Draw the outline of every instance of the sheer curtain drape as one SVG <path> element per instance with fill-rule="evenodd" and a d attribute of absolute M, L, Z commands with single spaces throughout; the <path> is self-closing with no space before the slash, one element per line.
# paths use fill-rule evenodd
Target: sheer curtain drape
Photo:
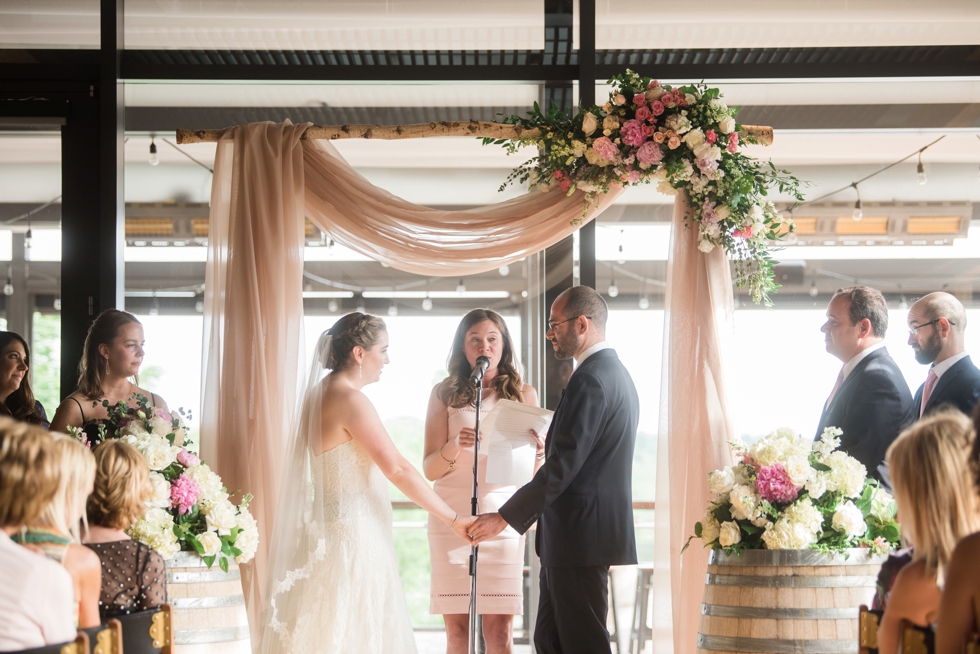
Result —
<path fill-rule="evenodd" d="M 707 483 L 708 472 L 732 463 L 728 443 L 734 436 L 727 407 L 723 362 L 724 352 L 732 334 L 733 298 L 729 262 L 721 247 L 705 254 L 698 249 L 697 229 L 687 229 L 685 219 L 690 206 L 684 193 L 675 201 L 666 290 L 660 422 L 657 462 L 653 605 L 654 651 L 694 654 L 708 555 L 697 538 L 682 556 L 679 551 L 703 515 L 710 496 Z"/>

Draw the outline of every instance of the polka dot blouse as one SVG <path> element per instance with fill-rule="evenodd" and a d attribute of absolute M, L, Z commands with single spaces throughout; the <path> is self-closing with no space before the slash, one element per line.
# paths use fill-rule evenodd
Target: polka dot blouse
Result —
<path fill-rule="evenodd" d="M 145 544 L 130 539 L 112 542 L 87 544 L 100 558 L 102 566 L 102 585 L 99 604 L 100 615 L 103 620 L 155 608 L 166 603 L 166 570 L 164 561 L 160 555 Z"/>

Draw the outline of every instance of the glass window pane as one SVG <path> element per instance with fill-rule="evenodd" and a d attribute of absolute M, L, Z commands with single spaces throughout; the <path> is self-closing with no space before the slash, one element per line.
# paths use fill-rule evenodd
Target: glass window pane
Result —
<path fill-rule="evenodd" d="M 100 0 L 5 0 L 0 7 L 0 49 L 98 49 L 100 45 Z"/>

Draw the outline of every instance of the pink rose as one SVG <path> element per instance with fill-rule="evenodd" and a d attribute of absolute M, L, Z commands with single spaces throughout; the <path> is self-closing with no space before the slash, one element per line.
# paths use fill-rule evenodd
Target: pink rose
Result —
<path fill-rule="evenodd" d="M 637 160 L 644 164 L 658 164 L 663 158 L 663 153 L 659 145 L 653 142 L 647 141 L 637 150 L 636 154 Z"/>
<path fill-rule="evenodd" d="M 774 463 L 759 470 L 756 482 L 756 487 L 762 498 L 772 503 L 781 503 L 785 504 L 794 501 L 798 495 L 798 489 L 792 482 L 788 474 L 781 464 Z"/>
<path fill-rule="evenodd" d="M 672 150 L 676 149 L 680 146 L 681 142 L 678 136 L 672 136 L 668 141 L 668 147 Z"/>
<path fill-rule="evenodd" d="M 572 181 L 567 177 L 563 177 L 559 183 L 559 186 L 563 192 L 567 193 L 572 185 Z"/>
<path fill-rule="evenodd" d="M 653 134 L 653 139 L 655 143 L 660 144 L 664 143 L 666 139 L 665 134 L 661 132 L 657 132 Z"/>
<path fill-rule="evenodd" d="M 616 145 L 607 137 L 604 136 L 597 139 L 593 142 L 593 147 L 596 153 L 603 159 L 609 161 L 615 161 L 618 159 L 619 151 Z"/>
<path fill-rule="evenodd" d="M 172 422 L 173 418 L 172 418 L 171 414 L 162 408 L 157 408 L 156 411 L 157 416 L 161 418 Z"/>
<path fill-rule="evenodd" d="M 626 175 L 621 176 L 621 181 L 625 183 L 631 183 L 636 184 L 640 179 L 640 171 L 631 169 L 628 170 Z"/>
<path fill-rule="evenodd" d="M 621 128 L 620 137 L 623 143 L 632 146 L 639 146 L 643 144 L 647 137 L 644 131 L 644 124 L 636 119 L 626 121 Z"/>
<path fill-rule="evenodd" d="M 186 467 L 193 467 L 199 465 L 201 461 L 197 456 L 185 449 L 181 449 L 177 456 L 177 461 L 182 465 Z"/>
<path fill-rule="evenodd" d="M 661 100 L 654 101 L 651 105 L 651 109 L 654 116 L 658 116 L 664 113 L 665 105 Z"/>
<path fill-rule="evenodd" d="M 705 132 L 706 143 L 710 144 L 714 144 L 717 139 L 717 133 L 712 129 L 710 129 Z"/>
<path fill-rule="evenodd" d="M 660 98 L 660 102 L 664 105 L 669 106 L 675 102 L 674 96 L 670 93 L 666 93 Z"/>
<path fill-rule="evenodd" d="M 733 236 L 738 238 L 742 238 L 746 239 L 751 238 L 752 234 L 752 226 L 748 225 L 743 228 L 737 229 L 733 231 Z"/>
<path fill-rule="evenodd" d="M 553 174 L 553 177 L 557 180 L 561 180 L 563 177 L 563 171 L 559 170 L 555 170 Z"/>
<path fill-rule="evenodd" d="M 728 143 L 727 150 L 731 153 L 737 152 L 738 148 L 738 144 L 739 140 L 737 132 L 732 132 L 728 137 Z"/>
<path fill-rule="evenodd" d="M 647 102 L 645 95 L 643 93 L 639 93 L 634 95 L 633 102 L 638 108 L 646 104 Z"/>
<path fill-rule="evenodd" d="M 186 514 L 190 512 L 193 506 L 197 501 L 200 495 L 200 488 L 197 482 L 182 473 L 178 478 L 173 481 L 171 487 L 171 508 L 177 508 L 180 514 Z"/>
<path fill-rule="evenodd" d="M 639 106 L 636 111 L 635 116 L 637 120 L 644 121 L 651 117 L 652 113 L 649 107 L 645 106 Z"/>
<path fill-rule="evenodd" d="M 686 97 L 683 93 L 678 93 L 675 97 L 675 103 L 680 107 L 684 107 L 689 106 L 687 102 Z"/>
<path fill-rule="evenodd" d="M 648 87 L 646 88 L 650 89 L 658 87 L 660 84 L 658 80 L 654 79 L 648 83 Z"/>

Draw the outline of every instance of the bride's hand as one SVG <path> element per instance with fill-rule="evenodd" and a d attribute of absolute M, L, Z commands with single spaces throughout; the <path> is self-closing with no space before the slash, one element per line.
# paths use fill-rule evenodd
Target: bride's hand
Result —
<path fill-rule="evenodd" d="M 456 520 L 455 524 L 452 527 L 453 532 L 468 543 L 471 543 L 471 539 L 466 530 L 476 521 L 476 518 L 472 516 L 459 516 Z"/>

